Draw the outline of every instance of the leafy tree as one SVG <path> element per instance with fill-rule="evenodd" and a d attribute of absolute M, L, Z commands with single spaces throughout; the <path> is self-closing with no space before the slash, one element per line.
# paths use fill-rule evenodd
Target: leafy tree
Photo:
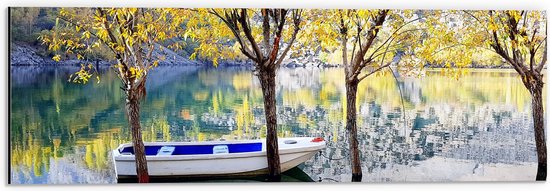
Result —
<path fill-rule="evenodd" d="M 277 129 L 275 80 L 276 72 L 289 52 L 300 29 L 302 11 L 295 9 L 197 9 L 193 10 L 180 10 L 181 17 L 187 19 L 185 37 L 190 36 L 201 44 L 190 57 L 194 58 L 198 55 L 204 57 L 213 58 L 214 65 L 217 65 L 218 59 L 234 58 L 238 56 L 234 51 L 239 50 L 247 58 L 253 61 L 256 74 L 260 81 L 263 94 L 267 131 L 266 143 L 268 166 L 268 176 L 270 181 L 280 181 L 280 166 L 277 137 Z"/>
<path fill-rule="evenodd" d="M 542 11 L 513 10 L 501 11 L 487 10 L 489 11 L 445 11 L 441 13 L 449 16 L 431 20 L 433 27 L 429 33 L 433 42 L 428 42 L 424 44 L 428 53 L 432 50 L 433 54 L 426 54 L 425 58 L 432 62 L 444 62 L 450 60 L 467 61 L 463 65 L 472 59 L 473 52 L 480 50 L 488 50 L 499 56 L 518 73 L 524 86 L 529 90 L 532 98 L 532 112 L 538 161 L 538 166 L 536 180 L 546 180 L 547 172 L 547 156 L 544 126 L 544 113 L 542 100 L 543 78 L 543 70 L 547 60 L 547 44 L 546 13 Z M 442 56 L 444 52 L 449 53 Z M 453 20 L 445 20 L 445 18 Z"/>
<path fill-rule="evenodd" d="M 11 25 L 10 30 L 12 35 L 14 35 L 14 40 L 19 41 L 31 41 L 32 39 L 31 35 L 33 34 L 35 28 L 34 25 L 35 25 L 40 12 L 40 8 L 32 7 L 23 7 L 21 8 L 10 8 L 10 17 Z"/>
<path fill-rule="evenodd" d="M 136 159 L 136 168 L 139 182 L 144 183 L 149 182 L 149 178 L 145 154 L 145 149 L 142 139 L 140 120 L 140 102 L 146 95 L 145 85 L 148 71 L 157 66 L 159 58 L 152 55 L 157 47 L 156 43 L 172 37 L 170 30 L 175 29 L 177 22 L 172 22 L 167 9 L 123 8 L 81 8 L 83 9 L 74 8 L 70 9 L 61 9 L 56 24 L 50 35 L 41 36 L 43 43 L 47 44 L 49 49 L 69 55 L 75 55 L 79 59 L 83 59 L 84 55 L 99 47 L 105 47 L 110 50 L 116 62 L 112 67 L 123 84 L 121 88 L 126 94 L 126 112 L 131 129 L 133 147 Z M 86 83 L 95 74 L 92 65 L 84 66 L 70 78 L 73 82 Z M 59 61 L 62 57 L 58 54 L 52 58 Z"/>
<path fill-rule="evenodd" d="M 393 63 L 398 62 L 401 58 L 402 54 L 407 52 L 409 60 L 413 58 L 411 55 L 415 48 L 413 40 L 418 39 L 411 36 L 421 30 L 408 24 L 419 21 L 420 17 L 413 18 L 413 11 L 377 10 L 320 10 L 318 11 L 312 11 L 308 16 L 312 19 L 311 23 L 307 25 L 305 32 L 300 38 L 304 41 L 306 46 L 310 46 L 315 50 L 332 52 L 337 48 L 342 54 L 342 64 L 345 70 L 346 101 L 346 130 L 348 131 L 352 170 L 352 181 L 361 181 L 362 177 L 362 173 L 357 138 L 357 92 L 358 84 L 369 76 L 389 67 Z M 308 42 L 317 42 L 318 40 L 321 44 L 308 44 Z M 413 66 L 407 64 L 408 67 Z"/>

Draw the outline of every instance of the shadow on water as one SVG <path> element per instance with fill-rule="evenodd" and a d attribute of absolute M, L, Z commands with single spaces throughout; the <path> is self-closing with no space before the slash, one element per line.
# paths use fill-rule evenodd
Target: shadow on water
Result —
<path fill-rule="evenodd" d="M 222 183 L 233 182 L 267 182 L 267 175 L 258 175 L 256 176 L 237 176 L 239 177 L 231 176 L 220 176 L 198 177 L 179 177 L 175 176 L 167 177 L 150 177 L 150 183 L 187 183 L 218 182 Z M 298 166 L 284 172 L 281 177 L 281 182 L 314 182 L 314 180 L 310 177 L 302 170 Z M 117 179 L 117 183 L 137 183 L 137 176 L 132 176 L 134 177 L 122 178 Z"/>

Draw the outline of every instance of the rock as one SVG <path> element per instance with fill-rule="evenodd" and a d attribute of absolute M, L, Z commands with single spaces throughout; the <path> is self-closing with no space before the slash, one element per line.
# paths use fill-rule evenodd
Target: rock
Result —
<path fill-rule="evenodd" d="M 10 64 L 13 65 L 39 65 L 50 64 L 54 62 L 53 60 L 47 60 L 42 57 L 36 53 L 37 51 L 36 49 L 28 45 L 17 44 L 13 43 L 10 52 Z"/>
<path fill-rule="evenodd" d="M 107 65 L 111 63 L 108 61 L 97 61 L 99 62 L 74 59 L 66 60 L 61 60 L 60 62 L 56 62 L 51 58 L 46 56 L 42 56 L 37 53 L 38 52 L 37 48 L 29 45 L 23 44 L 13 43 L 11 49 L 10 54 L 10 64 L 14 66 L 31 66 L 54 65 L 78 66 L 82 64 L 86 64 L 90 63 L 96 65 Z"/>
<path fill-rule="evenodd" d="M 12 43 L 10 54 L 10 64 L 14 66 L 20 65 L 21 66 L 29 65 L 29 66 L 52 65 L 72 65 L 77 66 L 82 64 L 86 64 L 90 63 L 96 65 L 109 65 L 116 61 L 90 61 L 74 59 L 66 60 L 61 60 L 60 62 L 56 62 L 51 58 L 46 56 L 42 56 L 37 53 L 38 52 L 37 48 L 30 45 L 19 43 Z M 153 58 L 158 59 L 159 61 L 159 65 L 198 65 L 201 63 L 196 61 L 185 58 L 179 55 L 175 52 L 165 47 L 161 47 L 160 45 L 157 45 L 157 49 L 153 53 Z"/>
<path fill-rule="evenodd" d="M 186 58 L 167 48 L 157 44 L 156 47 L 155 51 L 153 52 L 152 57 L 159 60 L 159 65 L 199 65 L 200 63 L 194 60 L 190 60 Z"/>

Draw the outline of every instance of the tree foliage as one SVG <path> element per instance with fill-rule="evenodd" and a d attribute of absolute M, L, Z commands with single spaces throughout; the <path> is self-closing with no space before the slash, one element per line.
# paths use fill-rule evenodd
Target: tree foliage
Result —
<path fill-rule="evenodd" d="M 538 165 L 536 180 L 546 180 L 547 172 L 547 160 L 546 137 L 544 125 L 544 111 L 543 107 L 542 94 L 544 83 L 542 71 L 547 61 L 547 28 L 546 12 L 542 11 L 512 10 L 507 10 L 499 11 L 490 10 L 486 11 L 447 11 L 442 13 L 447 14 L 452 18 L 456 18 L 456 23 L 445 23 L 437 24 L 444 30 L 443 34 L 448 34 L 452 31 L 459 31 L 451 38 L 449 38 L 442 42 L 444 49 L 457 52 L 456 56 L 465 59 L 471 58 L 471 52 L 481 49 L 487 49 L 492 51 L 498 55 L 518 73 L 524 85 L 531 95 L 532 99 L 532 112 L 534 127 L 534 134 L 537 151 Z M 459 59 L 452 56 L 447 56 L 443 59 Z M 433 32 L 432 35 L 442 34 Z M 434 61 L 439 57 L 434 56 Z"/>
<path fill-rule="evenodd" d="M 289 55 L 297 56 L 341 53 L 341 64 L 344 68 L 347 93 L 347 128 L 356 132 L 355 107 L 358 84 L 369 76 L 389 72 L 388 68 L 397 62 L 401 72 L 407 73 L 424 68 L 426 64 L 432 66 L 445 66 L 444 73 L 456 78 L 481 55 L 493 53 L 516 70 L 525 86 L 535 98 L 533 107 L 539 109 L 533 113 L 542 112 L 540 95 L 544 83 L 542 72 L 547 60 L 546 15 L 544 11 L 526 11 L 508 10 L 504 11 L 408 10 L 356 10 L 352 9 L 310 10 L 288 9 L 182 9 L 160 8 L 151 9 L 139 8 L 61 8 L 52 31 L 42 33 L 40 40 L 56 53 L 52 58 L 57 61 L 63 59 L 62 54 L 81 59 L 92 58 L 96 49 L 108 50 L 110 57 L 117 62 L 112 65 L 130 99 L 141 99 L 145 94 L 145 82 L 148 71 L 154 68 L 162 58 L 152 53 L 162 47 L 157 44 L 169 40 L 175 42 L 168 48 L 179 49 L 184 48 L 189 39 L 197 43 L 190 58 L 210 59 L 216 67 L 221 60 L 247 59 L 253 61 L 264 95 L 268 135 L 276 138 L 275 79 L 276 72 Z M 30 34 L 40 11 L 29 7 L 13 12 L 16 20 L 26 24 L 21 28 L 15 28 Z M 75 82 L 87 83 L 94 74 L 93 65 L 86 64 L 70 78 Z M 535 128 L 537 132 L 537 148 L 541 148 L 539 135 L 544 135 L 544 129 L 540 125 Z M 359 157 L 354 156 L 352 165 L 356 166 Z M 355 139 L 350 150 L 357 150 Z M 359 170 L 353 169 L 354 174 L 361 171 L 358 165 Z M 277 156 L 268 152 L 268 156 Z M 244 119 L 238 123 L 246 123 Z M 351 137 L 357 137 L 352 132 Z"/>
<path fill-rule="evenodd" d="M 197 47 L 191 57 L 195 57 L 198 52 L 202 56 L 213 57 L 213 65 L 218 66 L 218 58 L 236 57 L 236 48 L 247 58 L 252 61 L 262 88 L 266 125 L 266 146 L 268 181 L 280 181 L 281 170 L 278 151 L 277 130 L 275 79 L 277 71 L 288 54 L 300 30 L 302 10 L 296 9 L 243 9 L 205 9 L 179 10 L 180 18 L 187 18 L 185 34 L 183 34 L 184 38 L 190 35 L 197 41 L 201 42 L 201 46 Z M 218 50 L 224 47 L 233 47 L 226 52 Z"/>
<path fill-rule="evenodd" d="M 325 51 L 331 52 L 340 51 L 342 55 L 342 62 L 345 72 L 346 98 L 344 106 L 344 112 L 349 141 L 350 153 L 352 168 L 352 181 L 361 181 L 362 175 L 357 136 L 357 108 L 356 110 L 358 84 L 370 75 L 378 73 L 401 59 L 401 54 L 413 55 L 417 44 L 413 35 L 421 30 L 410 24 L 422 18 L 414 15 L 412 11 L 380 10 L 349 10 L 317 10 L 309 12 L 308 16 L 311 22 L 301 37 L 301 41 L 304 46 L 313 48 L 314 52 Z M 411 64 L 415 65 L 414 62 L 405 62 Z"/>
<path fill-rule="evenodd" d="M 41 9 L 34 7 L 23 7 L 21 8 L 10 8 L 10 18 L 11 24 L 10 31 L 13 36 L 15 41 L 28 41 L 30 42 L 35 41 L 36 35 L 35 37 L 37 31 L 40 31 L 38 27 L 34 27 L 37 23 Z"/>
<path fill-rule="evenodd" d="M 140 102 L 146 95 L 145 83 L 148 71 L 157 66 L 159 57 L 154 57 L 153 53 L 158 47 L 157 43 L 172 37 L 175 33 L 171 31 L 176 29 L 178 22 L 174 22 L 169 15 L 169 9 L 121 8 L 98 8 L 90 9 L 84 8 L 76 9 L 61 9 L 55 25 L 60 25 L 59 20 L 63 20 L 66 27 L 62 28 L 55 27 L 50 35 L 41 36 L 42 41 L 49 46 L 49 49 L 62 52 L 69 55 L 74 54 L 79 59 L 83 59 L 85 54 L 91 53 L 94 48 L 105 46 L 110 50 L 117 63 L 112 65 L 113 70 L 121 80 L 123 89 L 126 95 L 126 113 L 132 132 L 132 140 L 135 156 L 137 176 L 139 181 L 144 183 L 149 182 L 149 178 L 145 153 L 145 147 L 142 140 L 140 118 Z M 91 65 L 83 66 L 79 72 L 75 73 L 73 81 L 86 82 L 92 76 Z M 57 55 L 52 58 L 58 62 L 61 56 Z"/>
<path fill-rule="evenodd" d="M 416 66 L 420 65 L 416 62 L 411 62 L 415 57 L 415 52 L 418 47 L 417 45 L 421 38 L 414 38 L 421 35 L 423 31 L 422 24 L 418 21 L 423 18 L 422 14 L 427 14 L 422 11 L 403 10 L 357 10 L 350 9 L 346 10 L 314 10 L 310 11 L 305 20 L 310 20 L 307 24 L 306 29 L 300 36 L 300 44 L 304 47 L 301 51 L 313 51 L 315 55 L 321 52 L 326 52 L 333 53 L 342 52 L 341 64 L 346 68 L 346 72 L 350 75 L 347 80 L 351 80 L 351 78 L 356 78 L 361 80 L 379 71 L 386 72 L 382 69 L 388 67 L 394 56 L 399 53 L 405 55 L 402 60 L 408 60 L 401 66 L 406 66 L 409 70 Z"/>
<path fill-rule="evenodd" d="M 192 59 L 199 58 L 207 58 L 212 59 L 213 63 L 217 66 L 219 60 L 249 59 L 256 63 L 272 63 L 279 66 L 290 50 L 291 46 L 295 40 L 299 29 L 302 24 L 301 14 L 301 10 L 269 9 L 181 9 L 174 13 L 175 17 L 183 18 L 184 26 L 181 37 L 185 39 L 190 38 L 199 43 L 199 46 L 195 48 L 195 52 L 189 57 Z M 266 26 L 262 23 L 270 23 Z M 290 32 L 282 32 L 287 30 L 288 28 Z M 269 19 L 266 22 L 262 19 Z"/>
<path fill-rule="evenodd" d="M 113 64 L 114 70 L 121 79 L 125 86 L 132 84 L 139 84 L 146 75 L 147 71 L 158 65 L 158 61 L 163 58 L 153 56 L 153 51 L 160 46 L 156 44 L 172 37 L 176 34 L 170 31 L 175 30 L 178 23 L 174 22 L 170 19 L 168 10 L 162 9 L 126 8 L 97 8 L 93 9 L 83 8 L 61 8 L 55 27 L 50 35 L 40 36 L 43 43 L 48 45 L 48 48 L 59 53 L 52 58 L 58 62 L 61 58 L 60 54 L 73 55 L 79 59 L 83 59 L 84 55 L 91 54 L 94 49 L 105 48 L 109 50 L 114 59 L 117 63 Z M 92 75 L 77 75 L 75 80 L 80 81 L 85 81 Z"/>

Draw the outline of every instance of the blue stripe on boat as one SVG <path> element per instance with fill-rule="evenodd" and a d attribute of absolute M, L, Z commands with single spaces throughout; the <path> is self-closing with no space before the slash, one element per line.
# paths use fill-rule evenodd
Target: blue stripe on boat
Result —
<path fill-rule="evenodd" d="M 217 145 L 159 145 L 157 146 L 145 146 L 146 155 L 156 155 L 162 146 L 174 146 L 175 149 L 172 155 L 185 155 L 208 154 L 213 154 L 213 147 Z M 262 147 L 262 142 L 256 143 L 244 143 L 222 144 L 218 145 L 227 145 L 228 147 L 229 153 L 233 153 L 254 152 L 261 151 Z M 131 145 L 130 147 L 126 147 L 121 150 L 120 153 L 130 153 L 134 154 L 133 148 Z"/>

